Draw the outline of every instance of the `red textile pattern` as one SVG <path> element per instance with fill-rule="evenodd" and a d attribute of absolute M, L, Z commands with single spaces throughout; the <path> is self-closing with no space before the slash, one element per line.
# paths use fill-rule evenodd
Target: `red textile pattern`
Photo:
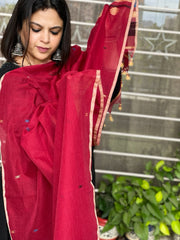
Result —
<path fill-rule="evenodd" d="M 57 69 L 56 64 L 52 62 L 36 66 L 24 67 L 14 70 L 6 74 L 3 80 L 0 96 L 0 130 L 2 158 L 3 162 L 4 197 L 10 233 L 13 240 L 94 240 L 98 239 L 98 231 L 94 199 L 94 190 L 91 180 L 91 145 L 99 143 L 102 128 L 106 113 L 109 107 L 111 97 L 123 59 L 125 48 L 133 40 L 127 42 L 130 27 L 133 14 L 135 1 L 131 0 L 124 1 L 120 0 L 104 7 L 102 14 L 92 31 L 88 42 L 87 51 L 83 52 L 78 46 L 72 47 L 70 59 L 61 71 L 60 75 L 56 75 Z"/>

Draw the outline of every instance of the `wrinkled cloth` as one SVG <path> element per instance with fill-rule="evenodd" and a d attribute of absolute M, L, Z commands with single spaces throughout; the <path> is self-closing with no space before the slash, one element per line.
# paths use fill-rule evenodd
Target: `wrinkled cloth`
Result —
<path fill-rule="evenodd" d="M 84 53 L 78 46 L 72 46 L 70 58 L 58 75 L 58 68 L 54 62 L 34 66 L 22 67 L 5 74 L 0 95 L 0 132 L 3 170 L 3 186 L 6 214 L 12 240 L 94 240 L 98 239 L 98 229 L 95 206 L 94 189 L 91 179 L 91 163 L 92 145 L 99 144 L 101 132 L 106 113 L 110 107 L 110 102 L 124 56 L 125 52 L 132 56 L 136 40 L 131 38 L 131 47 L 127 47 L 129 37 L 131 22 L 135 20 L 135 14 L 137 7 L 134 0 L 120 1 L 104 7 L 103 11 L 91 33 L 88 42 L 87 49 Z M 127 60 L 123 66 L 127 68 Z"/>

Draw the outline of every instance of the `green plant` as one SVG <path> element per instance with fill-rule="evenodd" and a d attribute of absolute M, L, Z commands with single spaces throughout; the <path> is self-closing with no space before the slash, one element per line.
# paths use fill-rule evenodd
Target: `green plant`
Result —
<path fill-rule="evenodd" d="M 105 219 L 107 219 L 110 213 L 111 209 L 113 209 L 114 205 L 114 200 L 112 194 L 112 184 L 114 180 L 114 177 L 111 175 L 103 175 L 102 178 L 106 180 L 107 180 L 107 182 L 101 181 L 100 184 L 98 191 L 98 192 L 96 195 L 96 199 L 97 215 L 102 218 Z"/>
<path fill-rule="evenodd" d="M 160 226 L 160 231 L 165 235 L 170 235 L 171 231 L 176 234 L 180 235 L 180 161 L 176 162 L 169 165 L 166 164 L 165 161 L 159 161 L 158 163 L 153 166 L 151 161 L 146 166 L 146 173 L 150 173 L 154 175 L 154 177 L 151 182 L 155 185 L 154 186 L 153 188 L 157 191 L 157 196 L 159 196 L 160 208 L 162 212 L 163 210 L 163 218 L 161 219 Z"/>
<path fill-rule="evenodd" d="M 146 166 L 146 173 L 150 174 L 152 178 L 128 177 L 115 177 L 111 175 L 103 175 L 103 179 L 100 184 L 100 186 L 96 195 L 96 205 L 103 217 L 108 217 L 108 222 L 103 230 L 104 232 L 116 226 L 118 231 L 121 236 L 130 231 L 134 231 L 141 240 L 148 240 L 149 227 L 152 226 L 154 230 L 154 236 L 157 238 L 162 235 L 170 235 L 171 229 L 175 234 L 180 234 L 180 204 L 179 199 L 180 183 L 172 184 L 175 177 L 180 181 L 180 162 L 175 163 L 173 167 L 168 167 L 163 160 L 154 165 L 150 161 Z"/>

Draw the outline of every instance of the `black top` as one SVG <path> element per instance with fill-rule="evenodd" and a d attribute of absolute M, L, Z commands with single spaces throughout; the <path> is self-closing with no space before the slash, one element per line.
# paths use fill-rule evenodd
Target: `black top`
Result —
<path fill-rule="evenodd" d="M 11 62 L 6 62 L 1 66 L 0 71 L 0 78 L 6 73 L 17 68 L 18 68 L 20 67 L 16 64 Z"/>

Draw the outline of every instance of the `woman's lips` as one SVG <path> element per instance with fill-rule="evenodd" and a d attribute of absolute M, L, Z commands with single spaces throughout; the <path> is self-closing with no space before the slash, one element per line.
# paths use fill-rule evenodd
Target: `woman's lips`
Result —
<path fill-rule="evenodd" d="M 40 47 L 38 46 L 37 48 L 40 53 L 46 53 L 49 49 L 50 48 L 46 48 Z"/>

